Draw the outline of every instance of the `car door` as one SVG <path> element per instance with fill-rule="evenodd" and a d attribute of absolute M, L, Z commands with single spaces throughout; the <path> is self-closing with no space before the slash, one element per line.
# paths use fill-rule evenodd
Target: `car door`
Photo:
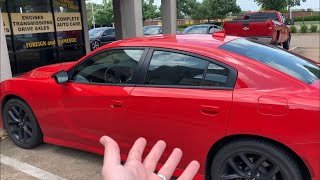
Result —
<path fill-rule="evenodd" d="M 150 146 L 161 139 L 166 141 L 168 147 L 165 156 L 175 147 L 180 147 L 188 159 L 183 160 L 185 163 L 193 159 L 204 159 L 213 142 L 225 135 L 229 117 L 229 113 L 231 109 L 233 88 L 237 74 L 236 70 L 228 66 L 213 60 L 196 55 L 187 53 L 160 49 L 156 49 L 147 56 L 152 56 L 148 61 L 144 63 L 144 71 L 145 75 L 139 78 L 141 84 L 136 86 L 132 91 L 128 99 L 128 118 L 125 124 L 127 130 L 128 140 L 132 142 L 135 139 L 141 136 L 147 138 Z"/>
<path fill-rule="evenodd" d="M 59 88 L 52 90 L 53 95 L 57 101 L 49 102 L 49 107 L 62 107 L 63 116 L 59 117 L 63 120 L 60 127 L 63 132 L 64 136 L 58 138 L 86 145 L 99 147 L 99 138 L 103 135 L 108 135 L 115 138 L 121 142 L 121 134 L 125 133 L 122 127 L 123 120 L 127 118 L 126 108 L 128 96 L 134 87 L 134 82 L 135 74 L 139 65 L 140 59 L 144 58 L 145 49 L 111 49 L 93 55 L 79 64 L 69 72 L 71 76 L 69 82 L 59 86 Z M 58 103 L 60 105 L 54 105 Z"/>
<path fill-rule="evenodd" d="M 115 30 L 113 29 L 109 29 L 107 30 L 106 30 L 102 33 L 101 38 L 101 44 L 103 45 L 108 44 L 114 41 L 115 41 Z"/>

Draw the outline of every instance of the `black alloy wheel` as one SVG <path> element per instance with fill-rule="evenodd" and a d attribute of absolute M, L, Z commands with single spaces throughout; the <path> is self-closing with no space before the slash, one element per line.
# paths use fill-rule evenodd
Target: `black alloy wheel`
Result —
<path fill-rule="evenodd" d="M 42 133 L 37 121 L 30 107 L 23 101 L 19 99 L 10 99 L 5 105 L 3 110 L 3 114 L 4 126 L 7 131 L 10 138 L 17 146 L 28 149 L 32 148 L 42 143 Z"/>
<path fill-rule="evenodd" d="M 214 180 L 303 180 L 300 170 L 298 165 L 292 157 L 280 148 L 268 142 L 256 140 L 245 140 L 230 143 L 220 149 L 213 161 L 211 168 L 211 179 Z"/>

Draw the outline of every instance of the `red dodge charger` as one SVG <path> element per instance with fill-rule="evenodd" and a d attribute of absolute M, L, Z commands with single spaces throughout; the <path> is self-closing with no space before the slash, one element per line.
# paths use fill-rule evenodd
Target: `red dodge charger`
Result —
<path fill-rule="evenodd" d="M 133 143 L 139 136 L 148 139 L 147 152 L 159 138 L 167 142 L 167 148 L 158 166 L 168 157 L 174 147 L 183 149 L 184 157 L 174 174 L 178 176 L 191 160 L 198 160 L 201 166 L 197 179 L 225 180 L 229 179 L 240 180 L 320 180 L 320 95 L 319 64 L 286 51 L 260 44 L 241 38 L 225 36 L 217 33 L 213 35 L 172 35 L 136 38 L 118 41 L 100 48 L 75 62 L 57 64 L 38 68 L 23 75 L 2 82 L 0 94 L 2 123 L 12 141 L 18 146 L 24 148 L 32 148 L 44 142 L 104 154 L 98 139 L 103 135 L 110 136 L 119 142 L 123 161 Z"/>

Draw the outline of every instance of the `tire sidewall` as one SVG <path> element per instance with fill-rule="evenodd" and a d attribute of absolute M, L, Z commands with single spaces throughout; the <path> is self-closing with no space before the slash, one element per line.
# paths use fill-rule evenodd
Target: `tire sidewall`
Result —
<path fill-rule="evenodd" d="M 13 142 L 18 146 L 23 148 L 28 149 L 32 148 L 40 144 L 42 140 L 42 133 L 38 123 L 34 114 L 31 109 L 26 103 L 21 100 L 17 99 L 10 99 L 5 105 L 2 114 L 3 121 L 4 127 L 7 131 L 8 135 Z M 9 130 L 8 120 L 9 118 L 8 109 L 15 105 L 17 105 L 23 108 L 28 114 L 32 129 L 32 136 L 30 140 L 25 144 L 18 141 Z"/>
<path fill-rule="evenodd" d="M 214 180 L 220 180 L 220 175 L 222 174 L 222 170 L 225 159 L 239 152 L 254 152 L 257 154 L 262 154 L 268 157 L 268 161 L 269 160 L 273 163 L 275 163 L 281 167 L 282 171 L 287 178 L 287 179 L 294 180 L 302 180 L 300 173 L 296 173 L 299 169 L 295 169 L 293 165 L 289 162 L 283 154 L 274 148 L 271 147 L 264 144 L 257 143 L 246 141 L 248 142 L 242 141 L 244 142 L 238 142 L 229 144 L 224 147 L 222 147 L 213 160 L 213 162 L 211 168 L 211 179 Z"/>

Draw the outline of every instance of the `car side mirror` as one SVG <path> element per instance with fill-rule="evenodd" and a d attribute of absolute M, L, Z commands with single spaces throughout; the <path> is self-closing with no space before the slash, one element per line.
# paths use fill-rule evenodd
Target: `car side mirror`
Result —
<path fill-rule="evenodd" d="M 56 83 L 61 84 L 65 83 L 69 81 L 69 76 L 67 72 L 65 71 L 62 71 L 58 72 L 58 73 L 54 75 L 54 80 L 55 78 Z"/>
<path fill-rule="evenodd" d="M 108 35 L 104 33 L 103 32 L 102 37 L 107 37 Z"/>

